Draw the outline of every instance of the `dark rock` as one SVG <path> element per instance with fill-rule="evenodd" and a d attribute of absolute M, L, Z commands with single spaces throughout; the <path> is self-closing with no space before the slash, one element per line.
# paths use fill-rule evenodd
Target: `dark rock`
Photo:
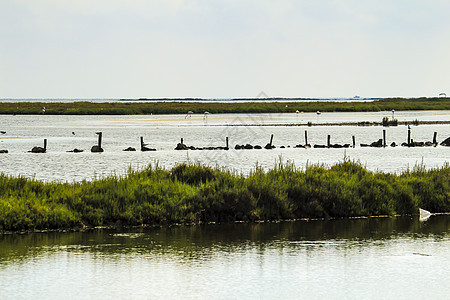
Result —
<path fill-rule="evenodd" d="M 426 143 L 425 141 L 425 146 L 429 146 L 427 147 L 433 146 L 433 143 L 429 141 L 427 141 Z"/>
<path fill-rule="evenodd" d="M 254 149 L 262 149 L 262 146 L 258 145 L 256 145 L 255 144 Z"/>
<path fill-rule="evenodd" d="M 274 146 L 269 143 L 263 148 L 270 150 L 268 149 L 273 149 L 276 147 Z"/>
<path fill-rule="evenodd" d="M 324 145 L 317 144 L 313 146 L 315 147 L 313 148 L 325 148 L 328 146 Z"/>
<path fill-rule="evenodd" d="M 396 147 L 398 145 L 394 142 L 393 142 L 389 145 L 392 147 Z"/>
<path fill-rule="evenodd" d="M 284 146 L 280 146 L 280 148 L 285 149 L 283 148 L 287 148 Z"/>
<path fill-rule="evenodd" d="M 91 152 L 99 153 L 104 152 L 103 148 L 102 148 L 97 145 L 93 146 L 92 145 Z"/>
<path fill-rule="evenodd" d="M 36 146 L 32 148 L 31 152 L 34 153 L 45 153 L 46 151 L 46 149 L 38 146 Z"/>
<path fill-rule="evenodd" d="M 144 146 L 142 148 L 141 146 L 141 151 L 145 152 L 148 151 L 155 151 L 157 150 L 153 148 L 149 148 Z"/>
<path fill-rule="evenodd" d="M 365 144 L 360 144 L 360 147 L 368 147 L 371 145 Z"/>
<path fill-rule="evenodd" d="M 176 150 L 188 150 L 189 148 L 183 143 L 178 143 L 175 149 Z"/>
<path fill-rule="evenodd" d="M 248 144 L 247 143 L 244 147 L 244 149 L 245 149 L 249 150 L 254 148 L 252 145 Z"/>
<path fill-rule="evenodd" d="M 0 150 L 0 153 L 8 153 L 8 150 Z"/>
<path fill-rule="evenodd" d="M 75 153 L 79 153 L 84 151 L 85 150 L 75 148 L 75 149 L 68 151 L 66 152 Z"/>
<path fill-rule="evenodd" d="M 332 144 L 331 143 L 330 148 L 343 148 L 343 145 L 337 144 Z"/>
<path fill-rule="evenodd" d="M 133 147 L 129 147 L 123 150 L 124 151 L 135 151 L 137 150 Z"/>
<path fill-rule="evenodd" d="M 380 139 L 376 142 L 372 142 L 370 145 L 370 147 L 383 147 L 383 141 L 384 140 Z"/>
<path fill-rule="evenodd" d="M 448 137 L 448 138 L 444 140 L 444 141 L 439 144 L 442 146 L 450 146 L 450 137 Z"/>

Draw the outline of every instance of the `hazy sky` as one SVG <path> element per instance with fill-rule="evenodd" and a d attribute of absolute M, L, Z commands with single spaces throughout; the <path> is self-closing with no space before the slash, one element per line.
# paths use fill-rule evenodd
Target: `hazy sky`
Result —
<path fill-rule="evenodd" d="M 255 97 L 262 91 L 271 96 L 294 97 L 351 97 L 357 95 L 368 97 L 403 96 L 407 97 L 436 96 L 442 92 L 450 93 L 450 1 L 446 0 L 256 0 L 72 0 L 0 0 L 0 98 L 76 98 L 201 97 L 210 98 Z"/>

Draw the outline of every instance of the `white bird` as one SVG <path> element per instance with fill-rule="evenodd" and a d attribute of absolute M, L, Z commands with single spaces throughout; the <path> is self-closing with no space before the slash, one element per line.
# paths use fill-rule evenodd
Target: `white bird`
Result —
<path fill-rule="evenodd" d="M 205 111 L 204 114 L 203 119 L 205 120 L 210 113 L 207 111 Z"/>
<path fill-rule="evenodd" d="M 316 114 L 319 115 L 322 113 L 319 111 L 317 111 Z"/>
<path fill-rule="evenodd" d="M 185 119 L 188 118 L 192 117 L 190 116 L 195 112 L 191 111 L 188 111 L 186 117 L 185 115 Z"/>

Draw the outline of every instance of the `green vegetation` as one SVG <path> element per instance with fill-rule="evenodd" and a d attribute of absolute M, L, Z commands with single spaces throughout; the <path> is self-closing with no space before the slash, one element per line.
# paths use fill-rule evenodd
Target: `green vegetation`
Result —
<path fill-rule="evenodd" d="M 399 175 L 374 172 L 370 172 L 358 163 L 345 160 L 331 167 L 309 166 L 304 171 L 291 164 L 280 164 L 268 172 L 256 167 L 247 177 L 228 170 L 197 165 L 181 164 L 170 170 L 150 166 L 140 171 L 130 171 L 123 177 L 114 176 L 78 183 L 46 183 L 30 179 L 0 175 L 0 231 L 93 226 L 190 223 L 209 222 L 271 220 L 303 218 L 345 217 L 402 214 L 415 214 L 419 207 L 435 212 L 450 212 L 450 182 L 449 177 L 450 165 L 431 170 L 419 167 Z"/>
<path fill-rule="evenodd" d="M 362 111 L 366 112 L 381 111 L 390 111 L 393 109 L 397 111 L 412 110 L 450 110 L 450 98 L 417 98 L 411 99 L 395 98 L 383 99 L 370 102 L 357 101 L 353 102 L 330 102 L 322 101 L 300 102 L 294 102 L 295 99 L 279 99 L 275 98 L 269 100 L 254 102 L 237 101 L 232 103 L 196 102 L 180 101 L 162 101 L 134 102 L 112 102 L 108 103 L 88 102 L 58 103 L 51 102 L 47 103 L 43 102 L 0 102 L 0 114 L 42 114 L 45 106 L 45 114 L 60 115 L 64 114 L 69 115 L 124 115 L 147 114 L 184 114 L 188 111 L 202 114 L 206 111 L 213 113 L 274 113 L 302 111 L 305 112 L 314 112 L 318 111 L 327 112 L 351 112 Z M 281 100 L 293 100 L 293 102 L 276 102 Z"/>
<path fill-rule="evenodd" d="M 382 122 L 382 126 L 386 127 L 393 126 L 398 126 L 398 120 L 396 119 L 389 120 L 389 118 L 387 117 L 383 117 Z"/>

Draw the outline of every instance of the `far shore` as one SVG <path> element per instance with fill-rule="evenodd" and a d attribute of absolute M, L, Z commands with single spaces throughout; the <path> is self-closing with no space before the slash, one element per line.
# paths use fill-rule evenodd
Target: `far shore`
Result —
<path fill-rule="evenodd" d="M 450 110 L 450 98 L 416 98 L 412 99 L 400 98 L 387 98 L 373 101 L 356 100 L 351 102 L 315 101 L 292 101 L 281 99 L 271 99 L 267 100 L 253 99 L 231 102 L 196 102 L 182 99 L 178 100 L 137 102 L 132 101 L 104 102 L 91 102 L 87 101 L 65 102 L 0 102 L 0 114 L 25 115 L 43 114 L 48 115 L 139 115 L 162 114 L 186 114 L 190 112 L 197 114 L 212 113 L 280 113 L 313 112 L 358 112 L 401 111 Z"/>

